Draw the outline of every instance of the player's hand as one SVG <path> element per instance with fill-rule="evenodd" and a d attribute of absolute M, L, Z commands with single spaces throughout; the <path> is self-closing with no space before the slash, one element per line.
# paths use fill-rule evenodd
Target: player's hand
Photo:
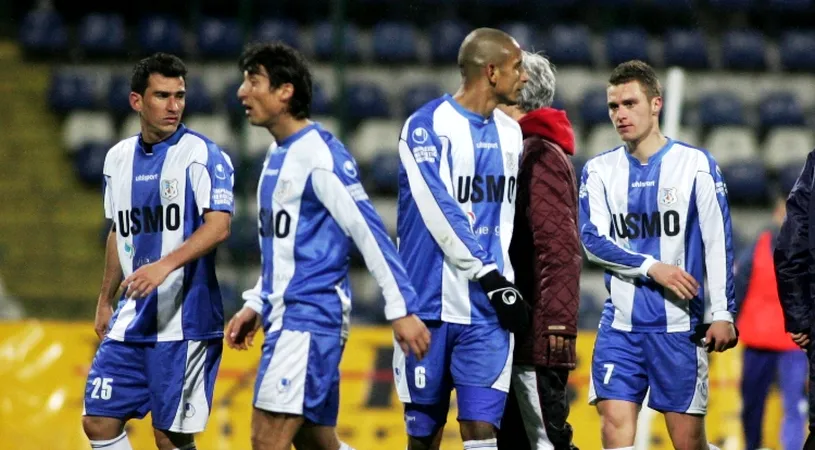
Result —
<path fill-rule="evenodd" d="M 228 347 L 238 350 L 246 350 L 253 345 L 253 341 L 256 334 L 261 325 L 261 316 L 249 307 L 244 307 L 236 313 L 226 326 L 225 335 Z"/>
<path fill-rule="evenodd" d="M 159 261 L 142 266 L 134 272 L 122 282 L 120 287 L 125 290 L 125 297 L 132 299 L 141 299 L 146 297 L 161 285 L 167 277 L 172 272 L 172 268 L 166 265 L 163 261 Z"/>
<path fill-rule="evenodd" d="M 684 270 L 678 267 L 660 262 L 657 262 L 648 269 L 648 275 L 660 285 L 672 291 L 682 300 L 689 300 L 695 297 L 698 293 L 699 283 L 688 273 Z"/>
<path fill-rule="evenodd" d="M 705 335 L 705 345 L 708 352 L 714 351 L 721 352 L 736 346 L 738 339 L 737 333 L 733 323 L 721 320 L 712 322 Z"/>
<path fill-rule="evenodd" d="M 478 280 L 482 288 L 487 295 L 491 304 L 496 312 L 500 324 L 504 328 L 511 332 L 518 334 L 522 334 L 526 332 L 530 325 L 529 313 L 530 307 L 524 300 L 521 294 L 513 284 L 508 281 L 505 277 L 496 270 L 494 270 L 484 275 Z"/>
<path fill-rule="evenodd" d="M 810 339 L 809 334 L 805 333 L 790 333 L 790 336 L 795 344 L 799 346 L 802 350 L 806 351 L 810 343 Z"/>
<path fill-rule="evenodd" d="M 113 313 L 113 308 L 110 302 L 106 301 L 99 301 L 97 305 L 95 318 L 94 329 L 99 339 L 103 340 L 107 333 L 109 324 Z"/>
<path fill-rule="evenodd" d="M 571 361 L 571 349 L 575 342 L 573 337 L 551 335 L 548 337 L 549 341 L 549 361 L 555 361 L 567 364 L 573 363 L 575 361 Z"/>
<path fill-rule="evenodd" d="M 392 322 L 392 326 L 395 338 L 405 355 L 413 353 L 418 360 L 423 359 L 429 349 L 430 341 L 430 333 L 423 322 L 414 313 L 397 319 Z"/>

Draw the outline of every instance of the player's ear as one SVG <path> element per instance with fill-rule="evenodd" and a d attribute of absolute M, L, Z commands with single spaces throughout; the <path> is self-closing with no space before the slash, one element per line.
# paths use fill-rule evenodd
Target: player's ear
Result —
<path fill-rule="evenodd" d="M 489 63 L 484 66 L 485 70 L 486 76 L 491 86 L 496 86 L 498 79 L 498 68 L 495 64 Z"/>
<path fill-rule="evenodd" d="M 143 107 L 143 96 L 135 92 L 131 92 L 129 95 L 129 102 L 132 109 L 137 112 L 141 112 Z"/>
<path fill-rule="evenodd" d="M 659 115 L 660 112 L 663 106 L 663 98 L 660 96 L 656 96 L 651 100 L 652 114 L 655 115 Z"/>
<path fill-rule="evenodd" d="M 285 83 L 280 86 L 279 91 L 281 100 L 289 101 L 292 97 L 294 93 L 294 87 L 292 83 Z"/>

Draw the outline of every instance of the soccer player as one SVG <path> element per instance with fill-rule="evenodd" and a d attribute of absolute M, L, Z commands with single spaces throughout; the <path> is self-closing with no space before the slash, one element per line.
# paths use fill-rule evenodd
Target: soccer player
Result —
<path fill-rule="evenodd" d="M 255 387 L 252 421 L 252 443 L 254 450 L 288 450 L 293 442 L 297 448 L 328 450 L 351 449 L 339 441 L 335 432 L 339 403 L 339 364 L 348 335 L 351 297 L 348 275 L 351 245 L 356 244 L 385 295 L 385 317 L 391 321 L 395 338 L 405 351 L 422 359 L 431 338 L 425 326 L 410 309 L 416 296 L 392 242 L 360 183 L 358 166 L 343 144 L 318 124 L 309 120 L 313 78 L 303 57 L 295 50 L 280 43 L 252 45 L 245 50 L 238 63 L 245 79 L 237 92 L 251 124 L 268 128 L 275 141 L 268 151 L 258 190 L 258 197 L 262 274 L 255 288 L 244 293 L 245 305 L 227 325 L 227 342 L 233 348 L 246 349 L 262 319 L 266 336 Z"/>
<path fill-rule="evenodd" d="M 725 182 L 713 157 L 705 150 L 666 137 L 660 131 L 658 119 L 663 104 L 660 84 L 653 69 L 642 61 L 629 61 L 616 67 L 609 78 L 607 93 L 609 118 L 625 144 L 594 157 L 584 167 L 579 193 L 581 238 L 590 260 L 604 267 L 609 294 L 596 338 L 591 371 L 590 402 L 596 405 L 602 421 L 602 441 L 605 449 L 633 449 L 637 416 L 646 393 L 650 387 L 650 407 L 663 413 L 674 447 L 680 450 L 707 450 L 704 423 L 708 393 L 708 351 L 722 352 L 738 342 L 732 319 L 735 313 L 731 227 Z M 700 283 L 707 277 L 709 293 Z"/>
<path fill-rule="evenodd" d="M 194 433 L 203 431 L 209 415 L 214 383 L 221 357 L 224 319 L 221 298 L 215 271 L 215 247 L 229 236 L 233 201 L 233 169 L 229 158 L 211 141 L 180 123 L 184 109 L 186 66 L 177 56 L 159 53 L 141 60 L 134 69 L 131 81 L 130 106 L 141 115 L 141 133 L 120 142 L 109 150 L 104 163 L 104 207 L 106 217 L 114 222 L 107 240 L 105 267 L 94 328 L 102 341 L 91 366 L 85 390 L 83 426 L 93 448 L 109 450 L 131 450 L 124 428 L 126 421 L 151 413 L 158 450 L 195 448 Z M 111 303 L 121 284 L 123 291 L 115 315 Z"/>
<path fill-rule="evenodd" d="M 524 150 L 518 174 L 518 189 L 514 232 L 509 252 L 512 264 L 516 269 L 516 286 L 532 307 L 533 317 L 531 333 L 516 342 L 510 394 L 498 437 L 498 448 L 502 450 L 545 449 L 576 450 L 572 443 L 573 428 L 567 421 L 569 410 L 567 383 L 569 371 L 576 367 L 577 318 L 580 298 L 579 285 L 582 260 L 577 222 L 577 178 L 569 156 L 575 153 L 574 132 L 565 112 L 550 107 L 554 98 L 556 81 L 553 65 L 542 55 L 524 52 L 523 64 L 529 79 L 522 90 L 516 106 L 498 106 L 519 123 L 524 137 Z"/>
<path fill-rule="evenodd" d="M 461 433 L 465 449 L 496 449 L 495 434 L 503 413 L 511 373 L 514 332 L 527 328 L 528 307 L 511 282 L 514 273 L 507 254 L 513 229 L 518 165 L 523 145 L 519 124 L 495 107 L 499 104 L 514 104 L 527 78 L 522 65 L 522 53 L 516 41 L 504 32 L 481 27 L 464 38 L 458 57 L 463 82 L 455 96 L 446 95 L 424 105 L 406 120 L 399 143 L 398 245 L 401 255 L 413 283 L 421 288 L 415 312 L 428 323 L 432 338 L 425 362 L 395 346 L 394 375 L 400 400 L 405 404 L 405 417 L 410 450 L 438 448 L 448 412 L 451 389 L 456 388 Z"/>

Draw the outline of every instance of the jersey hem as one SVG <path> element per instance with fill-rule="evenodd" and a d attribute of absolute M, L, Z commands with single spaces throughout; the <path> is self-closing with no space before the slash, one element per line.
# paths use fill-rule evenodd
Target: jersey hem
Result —
<path fill-rule="evenodd" d="M 672 326 L 639 326 L 635 328 L 629 325 L 628 326 L 611 323 L 605 321 L 601 321 L 601 325 L 610 327 L 615 330 L 624 332 L 647 333 L 678 333 L 691 331 L 690 325 Z"/>
<path fill-rule="evenodd" d="M 486 319 L 480 319 L 474 320 L 470 317 L 455 316 L 451 317 L 449 316 L 439 317 L 438 315 L 424 314 L 417 314 L 417 316 L 424 321 L 437 321 L 465 325 L 495 325 L 499 324 L 497 318 L 488 320 Z"/>
<path fill-rule="evenodd" d="M 139 344 L 147 343 L 166 342 L 189 341 L 200 341 L 218 339 L 225 337 L 223 331 L 199 335 L 176 335 L 159 338 L 155 337 L 151 338 L 125 338 L 124 336 L 109 334 L 105 337 L 112 340 L 125 343 L 141 343 Z"/>

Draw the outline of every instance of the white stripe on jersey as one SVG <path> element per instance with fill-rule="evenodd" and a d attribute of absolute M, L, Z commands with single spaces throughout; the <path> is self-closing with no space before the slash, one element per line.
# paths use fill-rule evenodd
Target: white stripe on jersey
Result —
<path fill-rule="evenodd" d="M 514 268 L 509 257 L 509 249 L 514 229 L 515 211 L 515 200 L 511 203 L 501 202 L 500 219 L 501 224 L 500 231 L 500 241 L 503 254 L 503 274 L 508 281 L 515 282 Z M 502 149 L 521 149 L 517 154 L 513 151 L 507 152 L 502 152 L 502 156 L 504 167 L 504 173 L 509 175 L 516 176 L 518 172 L 523 149 L 523 141 L 517 142 L 518 135 L 503 134 L 499 133 L 500 144 Z M 499 127 L 503 121 L 504 127 L 511 128 L 518 123 L 515 120 L 502 113 L 493 115 Z M 506 157 L 512 155 L 509 159 Z"/>
<path fill-rule="evenodd" d="M 107 158 L 117 158 L 109 162 L 110 166 L 118 168 L 115 175 L 125 180 L 133 179 L 133 158 L 132 151 L 128 152 L 123 149 L 134 149 L 139 137 L 135 136 L 125 140 L 109 151 Z M 109 182 L 106 189 L 109 193 L 110 203 L 110 214 L 106 211 L 107 218 L 116 222 L 116 210 L 130 210 L 132 206 L 132 183 L 118 183 L 115 187 Z M 108 334 L 111 339 L 118 340 L 123 340 L 127 328 L 136 315 L 136 301 L 126 301 L 119 312 L 117 319 Z M 133 271 L 133 260 L 131 256 L 134 251 L 132 245 L 117 232 L 117 243 L 118 255 L 124 278 L 128 277 Z M 113 174 L 107 170 L 105 174 L 109 180 Z M 115 151 L 118 146 L 119 150 Z"/>

